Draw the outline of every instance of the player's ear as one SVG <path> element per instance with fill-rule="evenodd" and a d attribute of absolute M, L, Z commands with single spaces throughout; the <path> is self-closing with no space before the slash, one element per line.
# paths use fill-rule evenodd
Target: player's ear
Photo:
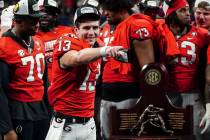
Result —
<path fill-rule="evenodd" d="M 79 30 L 77 26 L 74 26 L 74 31 L 76 34 L 77 36 L 78 34 L 78 30 Z"/>

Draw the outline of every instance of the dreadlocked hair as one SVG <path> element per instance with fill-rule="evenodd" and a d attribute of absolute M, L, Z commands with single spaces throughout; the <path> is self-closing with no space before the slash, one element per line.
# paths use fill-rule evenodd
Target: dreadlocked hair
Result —
<path fill-rule="evenodd" d="M 180 22 L 177 16 L 176 12 L 174 12 L 172 13 L 165 18 L 165 21 L 167 25 L 179 24 Z"/>

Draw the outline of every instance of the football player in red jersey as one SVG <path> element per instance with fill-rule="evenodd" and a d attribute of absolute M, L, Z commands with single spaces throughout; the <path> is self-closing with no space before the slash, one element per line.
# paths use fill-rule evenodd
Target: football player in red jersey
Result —
<path fill-rule="evenodd" d="M 3 90 L 7 96 L 8 100 L 9 112 L 5 111 L 5 113 L 0 115 L 8 114 L 8 116 L 4 122 L 7 128 L 4 132 L 4 137 L 8 139 L 7 134 L 11 132 L 16 133 L 18 137 L 18 140 L 44 140 L 46 135 L 49 124 L 48 118 L 48 114 L 47 110 L 43 101 L 44 89 L 44 84 L 43 77 L 45 68 L 44 59 L 44 47 L 41 41 L 37 38 L 31 36 L 35 35 L 38 25 L 39 18 L 41 15 L 36 1 L 22 0 L 15 5 L 14 12 L 14 21 L 15 23 L 13 28 L 3 34 L 2 38 L 0 38 L 0 58 L 1 62 L 3 62 L 0 66 L 2 71 L 1 76 L 3 76 L 2 80 Z"/>
<path fill-rule="evenodd" d="M 2 67 L 0 69 L 0 107 L 1 105 L 0 114 L 0 139 L 2 140 L 2 136 L 4 136 L 4 140 L 17 140 L 17 135 L 13 129 L 12 127 L 10 115 L 9 110 L 7 103 L 7 98 L 4 94 L 3 87 L 3 83 L 1 82 L 5 81 L 3 79 L 3 71 Z M 11 27 L 9 27 L 5 24 L 9 24 L 8 23 L 5 18 L 2 18 L 2 11 L 5 13 L 5 9 L 1 9 L 4 8 L 4 1 L 2 0 L 0 2 L 1 17 L 0 26 L 0 36 L 6 31 Z M 1 65 L 2 66 L 2 62 L 0 60 L 0 67 Z M 12 21 L 11 19 L 10 21 Z M 3 14 L 4 15 L 6 14 Z M 5 21 L 2 21 L 3 20 Z"/>
<path fill-rule="evenodd" d="M 71 27 L 57 25 L 57 18 L 60 12 L 60 10 L 58 4 L 55 0 L 39 0 L 38 4 L 40 7 L 43 14 L 40 19 L 39 22 L 39 26 L 40 24 L 37 34 L 36 32 L 36 37 L 40 38 L 40 40 L 44 43 L 45 51 L 45 60 L 47 64 L 47 71 L 49 86 L 52 80 L 52 57 L 53 49 L 57 39 L 66 33 L 72 32 L 73 28 Z M 53 113 L 52 109 L 48 103 L 47 95 L 46 97 L 45 95 L 45 101 L 50 113 L 50 118 Z"/>
<path fill-rule="evenodd" d="M 154 20 L 149 17 L 142 14 L 134 14 L 130 16 L 129 13 L 130 8 L 132 8 L 134 4 L 132 1 L 124 0 L 102 0 L 98 2 L 102 5 L 103 13 L 106 17 L 110 27 L 106 26 L 102 35 L 105 45 L 119 45 L 124 46 L 124 49 L 131 50 L 133 57 L 132 62 L 128 63 L 123 63 L 116 60 L 112 58 L 107 58 L 103 71 L 102 80 L 103 80 L 102 87 L 101 119 L 101 127 L 102 135 L 103 139 L 109 139 L 110 133 L 109 123 L 110 110 L 109 112 L 110 106 L 115 106 L 119 109 L 124 109 L 129 108 L 135 105 L 140 96 L 139 93 L 139 73 L 141 68 L 146 64 L 150 63 L 155 62 L 154 50 L 159 47 L 161 41 L 159 39 L 160 35 L 157 28 L 157 24 Z M 125 54 L 125 58 L 119 58 L 123 61 L 129 61 L 129 55 Z M 157 43 L 156 47 L 152 46 Z"/>
<path fill-rule="evenodd" d="M 209 95 L 205 97 L 205 102 L 202 102 L 201 95 L 202 97 L 202 87 L 204 84 L 205 80 L 200 81 L 200 77 L 206 73 L 201 69 L 205 69 L 205 65 L 200 65 L 206 58 L 203 57 L 206 55 L 206 50 L 209 44 L 210 37 L 208 31 L 204 29 L 189 25 L 191 24 L 189 6 L 186 0 L 174 0 L 164 4 L 171 5 L 166 9 L 164 9 L 165 13 L 166 13 L 166 17 L 165 21 L 170 30 L 174 35 L 176 39 L 177 44 L 180 50 L 180 55 L 172 61 L 168 62 L 167 67 L 169 74 L 169 95 L 173 103 L 182 107 L 186 107 L 188 105 L 193 105 L 194 112 L 193 116 L 194 122 L 194 133 L 196 137 L 196 140 L 205 140 L 210 139 L 206 128 L 209 128 L 209 123 L 203 123 L 204 122 L 209 122 L 210 116 L 209 110 L 210 112 L 209 104 L 210 102 Z M 203 118 L 202 125 L 207 126 L 204 128 L 199 128 L 199 124 Z M 206 104 L 206 114 L 203 105 L 203 104 Z M 204 50 L 204 55 L 201 55 Z M 203 85 L 199 85 L 202 83 Z"/>
<path fill-rule="evenodd" d="M 60 10 L 58 6 L 58 3 L 54 0 L 39 0 L 39 2 L 38 3 L 41 8 L 43 13 L 46 13 L 40 18 L 39 25 L 40 23 L 39 30 L 36 34 L 36 36 L 40 38 L 44 43 L 45 49 L 45 58 L 47 63 L 48 71 L 48 79 L 50 83 L 52 79 L 52 59 L 53 47 L 55 44 L 57 39 L 62 36 L 62 35 L 67 33 L 72 32 L 73 28 L 72 27 L 57 25 L 57 20 L 56 22 L 57 17 L 60 12 Z"/>
<path fill-rule="evenodd" d="M 99 11 L 94 7 L 89 5 L 85 5 L 77 8 L 74 18 L 75 28 L 73 32 L 60 38 L 55 46 L 53 53 L 52 77 L 52 82 L 50 87 L 48 91 L 49 99 L 50 104 L 53 106 L 55 112 L 56 112 L 47 135 L 46 140 L 62 140 L 77 139 L 96 140 L 96 134 L 95 123 L 93 118 L 94 112 L 94 108 L 95 88 L 96 80 L 100 73 L 100 58 L 107 56 L 112 57 L 118 56 L 118 50 L 122 47 L 109 47 L 107 46 L 99 48 L 94 48 L 94 45 L 99 34 L 99 20 L 100 16 Z"/>

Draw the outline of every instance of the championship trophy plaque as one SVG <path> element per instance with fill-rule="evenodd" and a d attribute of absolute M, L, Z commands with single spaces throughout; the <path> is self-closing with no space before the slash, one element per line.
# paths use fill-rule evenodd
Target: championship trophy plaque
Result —
<path fill-rule="evenodd" d="M 141 96 L 135 106 L 129 109 L 122 109 L 118 110 L 114 107 L 111 108 L 111 117 L 110 115 L 111 123 L 111 139 L 114 140 L 175 140 L 194 140 L 193 133 L 193 110 L 192 106 L 187 106 L 186 108 L 182 108 L 174 106 L 167 95 L 168 74 L 166 69 L 164 65 L 154 63 L 156 64 L 151 64 L 147 65 L 142 68 L 141 77 L 140 87 L 141 91 Z"/>

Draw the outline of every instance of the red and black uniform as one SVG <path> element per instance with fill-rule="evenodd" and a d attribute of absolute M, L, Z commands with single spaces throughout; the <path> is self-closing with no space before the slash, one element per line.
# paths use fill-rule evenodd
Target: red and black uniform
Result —
<path fill-rule="evenodd" d="M 44 50 L 42 42 L 38 39 L 32 36 L 32 40 L 30 46 L 33 51 L 30 53 L 27 48 L 22 46 L 24 45 L 21 40 L 19 40 L 10 32 L 8 32 L 8 36 L 3 36 L 0 41 L 1 41 L 0 48 L 0 59 L 9 65 L 9 66 L 12 70 L 10 74 L 10 81 L 7 86 L 7 90 L 9 99 L 10 99 L 22 102 L 30 102 L 41 101 L 44 93 L 43 79 L 44 69 Z"/>
<path fill-rule="evenodd" d="M 51 83 L 52 79 L 52 58 L 53 48 L 55 44 L 57 39 L 63 35 L 68 33 L 72 32 L 73 28 L 72 27 L 62 26 L 59 26 L 55 27 L 52 31 L 46 32 L 41 32 L 41 31 L 36 33 L 36 36 L 40 38 L 44 43 L 45 51 L 45 58 L 47 63 L 48 71 L 48 79 Z"/>
<path fill-rule="evenodd" d="M 20 124 L 23 129 L 29 129 L 26 127 L 33 127 L 33 123 L 37 123 L 36 125 L 41 122 L 43 125 L 42 129 L 37 127 L 30 131 L 39 131 L 38 129 L 44 132 L 39 135 L 46 135 L 47 129 L 44 124 L 48 123 L 48 114 L 47 110 L 43 101 L 44 89 L 44 85 L 43 78 L 45 66 L 44 55 L 44 48 L 42 43 L 39 39 L 35 37 L 31 37 L 31 41 L 29 45 L 25 44 L 23 40 L 19 38 L 9 30 L 10 31 L 6 32 L 0 40 L 1 44 L 0 45 L 0 60 L 3 62 L 0 67 L 1 71 L 2 78 L 1 85 L 3 86 L 3 90 L 6 94 L 8 98 L 9 102 L 10 116 L 12 120 L 13 125 L 13 129 L 16 129 Z M 24 134 L 24 130 L 23 133 L 21 128 L 20 135 L 26 136 L 31 134 Z"/>
<path fill-rule="evenodd" d="M 173 60 L 173 63 L 171 63 L 167 66 L 169 73 L 169 90 L 172 91 L 182 93 L 188 92 L 199 89 L 199 75 L 205 75 L 205 73 L 200 73 L 200 69 L 205 68 L 205 63 L 202 67 L 200 64 L 201 61 L 206 63 L 206 59 L 205 55 L 206 55 L 206 51 L 205 51 L 205 54 L 201 53 L 208 48 L 210 36 L 207 30 L 193 26 L 192 26 L 188 33 L 180 37 L 177 37 L 176 41 L 179 47 L 180 51 L 180 55 Z M 205 60 L 204 58 L 203 58 L 201 57 L 205 57 Z"/>
<path fill-rule="evenodd" d="M 103 99 L 108 100 L 115 101 L 119 101 L 130 98 L 138 98 L 139 96 L 139 70 L 140 70 L 137 63 L 137 60 L 133 61 L 133 63 L 123 63 L 118 61 L 113 58 L 107 58 L 107 60 L 104 67 L 103 76 Z M 132 43 L 133 40 L 138 40 L 142 41 L 144 40 L 151 39 L 153 42 L 153 44 L 156 44 L 156 48 L 160 47 L 160 35 L 158 29 L 155 27 L 159 26 L 153 20 L 146 16 L 141 14 L 134 14 L 125 19 L 124 21 L 117 25 L 112 35 L 108 34 L 109 30 L 105 30 L 104 34 L 101 35 L 104 36 L 104 42 L 109 46 L 123 46 L 125 49 L 129 49 L 133 50 Z M 117 94 L 120 93 L 120 96 Z M 119 88 L 119 86 L 121 87 L 123 88 Z"/>
<path fill-rule="evenodd" d="M 110 139 L 111 132 L 110 131 L 110 117 L 111 113 L 110 111 L 110 107 L 114 106 L 119 109 L 125 109 L 133 107 L 137 102 L 140 96 L 140 92 L 141 90 L 139 84 L 139 79 L 140 67 L 134 51 L 133 40 L 143 41 L 149 39 L 153 42 L 154 49 L 157 54 L 155 58 L 159 61 L 161 61 L 162 57 L 159 53 L 164 54 L 165 48 L 161 46 L 165 43 L 163 39 L 164 39 L 158 28 L 158 24 L 149 17 L 141 14 L 133 14 L 124 20 L 116 26 L 114 31 L 112 34 L 112 25 L 109 29 L 106 25 L 104 31 L 101 35 L 104 39 L 105 45 L 112 46 L 122 46 L 126 49 L 130 50 L 131 60 L 129 63 L 123 63 L 112 58 L 106 58 L 102 78 L 103 78 L 102 89 L 102 96 L 100 117 L 101 121 L 101 132 L 102 136 L 106 139 Z M 178 52 L 172 53 L 172 55 L 177 53 Z"/>
<path fill-rule="evenodd" d="M 207 50 L 207 63 L 209 66 L 210 62 L 210 43 Z"/>
<path fill-rule="evenodd" d="M 94 104 L 95 88 L 96 80 L 100 73 L 99 68 L 100 70 L 100 62 L 96 61 L 89 64 L 85 64 L 80 66 L 75 67 L 71 67 L 67 69 L 62 69 L 59 65 L 59 61 L 60 57 L 69 51 L 74 50 L 78 51 L 91 46 L 87 42 L 78 39 L 74 33 L 71 33 L 59 39 L 57 44 L 55 46 L 53 53 L 52 77 L 52 82 L 50 87 L 48 91 L 50 104 L 51 104 L 56 112 L 69 116 L 84 117 L 93 117 L 94 113 Z"/>

